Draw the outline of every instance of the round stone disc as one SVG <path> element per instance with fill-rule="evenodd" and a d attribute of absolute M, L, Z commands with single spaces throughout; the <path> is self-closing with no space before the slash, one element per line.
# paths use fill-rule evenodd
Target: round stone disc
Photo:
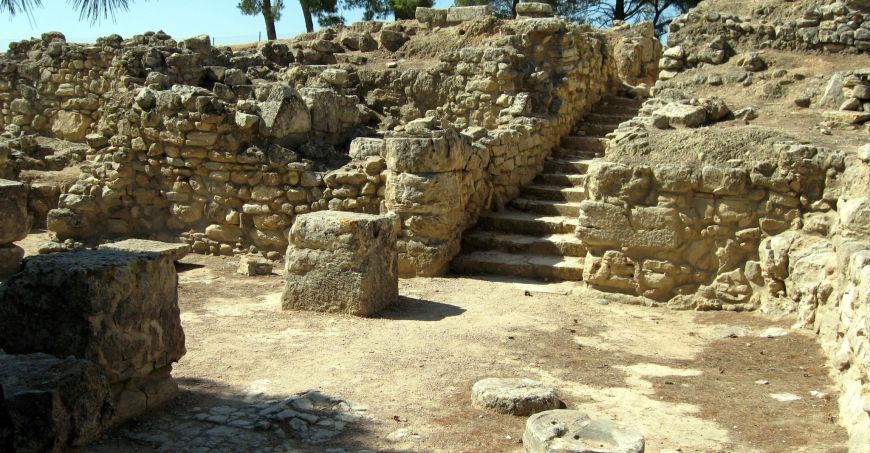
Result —
<path fill-rule="evenodd" d="M 554 389 L 546 386 L 539 382 L 527 379 L 517 378 L 486 378 L 475 383 L 472 389 L 472 402 L 475 407 L 492 410 L 500 413 L 516 415 L 528 415 L 547 410 L 558 408 L 559 402 Z"/>

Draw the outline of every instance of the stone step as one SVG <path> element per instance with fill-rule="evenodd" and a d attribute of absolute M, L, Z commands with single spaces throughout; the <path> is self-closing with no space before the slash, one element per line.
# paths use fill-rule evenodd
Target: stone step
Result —
<path fill-rule="evenodd" d="M 548 200 L 570 202 L 583 202 L 586 198 L 585 187 L 579 187 L 556 185 L 533 184 L 522 188 L 522 194 L 528 198 L 535 198 L 544 200 Z"/>
<path fill-rule="evenodd" d="M 622 106 L 633 107 L 638 108 L 642 103 L 642 101 L 635 99 L 619 96 L 608 96 L 603 98 L 600 104 L 606 106 Z"/>
<path fill-rule="evenodd" d="M 576 230 L 579 220 L 577 216 L 568 217 L 543 215 L 538 213 L 526 212 L 509 209 L 501 212 L 482 212 L 479 217 L 477 225 L 479 230 L 532 235 L 565 234 L 573 234 Z"/>
<path fill-rule="evenodd" d="M 475 230 L 463 235 L 463 250 L 470 251 L 497 251 L 511 253 L 581 257 L 586 255 L 587 250 L 584 244 L 573 234 L 556 234 L 541 236 L 522 235 L 489 231 L 479 231 Z"/>
<path fill-rule="evenodd" d="M 547 200 L 538 200 L 521 197 L 511 200 L 510 204 L 513 208 L 526 211 L 543 214 L 566 216 L 570 217 L 579 216 L 580 210 L 580 203 L 567 202 Z"/>
<path fill-rule="evenodd" d="M 571 148 L 558 147 L 553 149 L 552 154 L 553 158 L 560 158 L 576 160 L 577 159 L 590 159 L 601 156 L 601 153 L 579 149 Z"/>
<path fill-rule="evenodd" d="M 476 274 L 503 275 L 535 279 L 564 281 L 565 280 L 578 281 L 582 280 L 583 266 L 583 258 L 577 257 L 563 257 L 547 255 L 519 254 L 513 254 L 494 251 L 479 251 L 466 254 L 461 254 L 452 261 L 452 269 L 457 272 L 467 274 Z"/>
<path fill-rule="evenodd" d="M 583 123 L 577 126 L 578 130 L 581 130 L 585 132 L 585 136 L 591 138 L 602 138 L 619 127 L 619 123 Z"/>
<path fill-rule="evenodd" d="M 606 140 L 602 140 L 600 137 L 576 136 L 569 135 L 562 138 L 559 145 L 564 148 L 568 148 L 582 150 L 590 152 L 599 153 L 604 152 Z"/>
<path fill-rule="evenodd" d="M 534 180 L 535 183 L 545 185 L 553 185 L 571 187 L 585 187 L 586 175 L 584 174 L 574 174 L 552 173 L 540 173 Z"/>
<path fill-rule="evenodd" d="M 578 174 L 587 172 L 590 159 L 552 159 L 545 162 L 543 172 L 550 173 Z"/>
<path fill-rule="evenodd" d="M 602 113 L 596 112 L 587 114 L 582 121 L 583 123 L 606 124 L 619 124 L 629 120 L 636 116 L 634 113 L 630 114 L 624 114 Z"/>

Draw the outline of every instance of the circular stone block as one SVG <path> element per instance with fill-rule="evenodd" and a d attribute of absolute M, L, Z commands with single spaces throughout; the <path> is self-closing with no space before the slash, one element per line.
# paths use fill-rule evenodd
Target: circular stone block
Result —
<path fill-rule="evenodd" d="M 518 378 L 488 378 L 479 381 L 472 386 L 472 402 L 475 407 L 492 410 L 500 413 L 516 415 L 528 415 L 547 410 L 559 408 L 559 401 L 553 389 L 533 380 Z"/>
<path fill-rule="evenodd" d="M 527 421 L 523 441 L 525 452 L 533 453 L 643 453 L 645 446 L 644 436 L 634 431 L 623 430 L 606 420 L 590 419 L 585 413 L 574 410 L 551 410 L 533 415 Z"/>

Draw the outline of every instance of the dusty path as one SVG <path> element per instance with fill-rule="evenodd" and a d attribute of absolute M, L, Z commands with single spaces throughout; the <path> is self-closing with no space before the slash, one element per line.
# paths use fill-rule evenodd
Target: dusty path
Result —
<path fill-rule="evenodd" d="M 277 274 L 254 278 L 235 274 L 235 259 L 190 255 L 179 267 L 179 292 L 188 353 L 173 370 L 183 392 L 171 406 L 111 431 L 88 452 L 168 451 L 311 451 L 348 450 L 473 452 L 522 451 L 521 439 L 525 418 L 490 414 L 470 407 L 470 386 L 478 379 L 494 376 L 530 377 L 555 386 L 566 405 L 634 427 L 646 435 L 649 452 L 845 452 L 846 435 L 836 422 L 836 395 L 821 352 L 810 332 L 790 332 L 784 337 L 762 338 L 757 335 L 769 326 L 788 327 L 753 314 L 683 312 L 606 302 L 611 296 L 568 283 L 553 285 L 523 284 L 462 278 L 400 280 L 401 302 L 378 317 L 369 319 L 301 312 L 282 312 L 279 307 L 282 278 Z M 227 410 L 282 399 L 313 389 L 333 398 L 348 401 L 360 417 L 348 422 L 337 436 L 311 446 L 275 429 L 249 430 L 195 419 L 212 409 Z M 45 237 L 36 233 L 21 243 L 31 253 Z M 802 399 L 785 403 L 769 397 L 777 393 L 794 394 Z"/>

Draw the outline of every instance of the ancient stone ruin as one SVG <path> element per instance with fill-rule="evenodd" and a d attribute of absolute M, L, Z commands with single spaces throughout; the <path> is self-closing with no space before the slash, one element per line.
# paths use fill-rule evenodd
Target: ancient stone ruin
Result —
<path fill-rule="evenodd" d="M 260 375 L 242 403 L 196 409 L 178 432 L 154 437 L 124 426 L 127 420 L 149 413 L 142 427 L 155 422 L 179 388 L 171 373 L 182 357 L 193 362 L 216 329 L 196 327 L 201 317 L 236 311 L 215 308 L 206 290 L 186 290 L 202 282 L 231 290 L 224 302 L 267 287 L 277 293 L 268 316 L 257 310 L 238 322 L 275 321 L 257 344 L 282 344 L 278 354 L 304 346 L 306 329 L 287 327 L 274 320 L 306 319 L 328 332 L 330 322 L 349 322 L 354 338 L 415 323 L 483 322 L 480 313 L 452 312 L 449 303 L 426 314 L 406 312 L 456 282 L 496 275 L 498 283 L 563 282 L 587 292 L 560 293 L 573 302 L 625 303 L 659 309 L 758 313 L 815 335 L 827 362 L 845 447 L 851 452 L 870 452 L 870 207 L 870 54 L 870 4 L 819 0 L 731 2 L 708 0 L 673 21 L 663 47 L 650 22 L 599 29 L 554 17 L 550 3 L 520 2 L 513 20 L 495 18 L 487 6 L 417 9 L 415 21 L 364 22 L 254 45 L 214 48 L 208 35 L 178 40 L 161 31 L 73 44 L 57 31 L 13 44 L 0 57 L 0 384 L 0 451 L 62 451 L 87 446 L 121 426 L 131 438 L 171 451 L 196 446 L 277 451 L 287 437 L 311 446 L 338 439 L 347 425 L 367 419 L 366 409 L 310 389 L 288 398 L 254 390 L 280 378 Z M 561 388 L 569 379 L 537 362 L 508 370 L 514 356 L 498 353 L 486 368 L 478 362 L 453 366 L 477 377 L 454 383 L 465 407 L 490 423 L 531 416 L 513 436 L 528 451 L 642 451 L 657 434 L 585 407 Z M 573 335 L 594 324 L 582 306 L 566 315 Z M 482 445 L 410 444 L 409 451 L 474 450 Z M 490 315 L 521 330 L 538 318 L 513 319 L 511 305 Z M 489 328 L 461 337 L 468 352 L 497 346 L 481 340 Z M 426 437 L 402 427 L 385 436 L 389 442 L 415 442 Z M 359 370 L 359 375 L 402 381 L 401 371 Z M 373 351 L 400 347 L 381 338 L 363 347 Z M 197 329 L 196 347 L 186 348 L 183 326 Z M 559 353 L 560 360 L 584 354 L 582 346 Z M 231 276 L 202 276 L 228 267 Z M 399 353 L 384 363 L 407 365 Z M 414 368 L 438 367 L 420 358 Z M 333 381 L 327 373 L 309 385 Z"/>

